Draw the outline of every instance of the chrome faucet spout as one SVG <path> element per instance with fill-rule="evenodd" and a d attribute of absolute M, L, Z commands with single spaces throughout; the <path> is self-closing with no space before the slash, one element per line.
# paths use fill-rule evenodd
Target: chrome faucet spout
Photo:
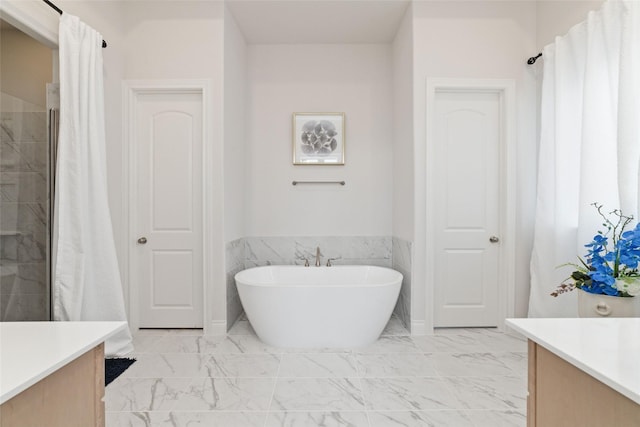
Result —
<path fill-rule="evenodd" d="M 316 260 L 315 265 L 316 267 L 320 267 L 321 265 L 320 259 L 321 255 L 319 246 L 317 247 L 316 256 Z"/>

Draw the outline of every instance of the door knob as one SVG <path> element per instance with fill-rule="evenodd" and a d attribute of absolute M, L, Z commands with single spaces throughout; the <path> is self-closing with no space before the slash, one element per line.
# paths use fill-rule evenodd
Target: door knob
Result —
<path fill-rule="evenodd" d="M 499 242 L 500 239 L 496 236 L 491 236 L 489 239 L 489 240 L 491 243 L 495 243 Z"/>
<path fill-rule="evenodd" d="M 146 244 L 147 242 L 147 241 L 146 237 L 142 237 L 137 240 L 138 245 L 139 244 Z"/>

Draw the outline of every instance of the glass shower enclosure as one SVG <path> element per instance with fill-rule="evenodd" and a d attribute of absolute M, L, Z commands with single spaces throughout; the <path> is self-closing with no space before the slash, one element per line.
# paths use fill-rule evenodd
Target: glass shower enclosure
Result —
<path fill-rule="evenodd" d="M 38 321 L 51 319 L 51 253 L 50 246 L 51 238 L 52 162 L 52 145 L 56 121 L 55 112 L 50 112 L 47 104 L 55 93 L 55 87 L 47 88 L 47 83 L 52 81 L 52 50 L 6 23 L 0 22 L 0 49 L 0 321 Z"/>

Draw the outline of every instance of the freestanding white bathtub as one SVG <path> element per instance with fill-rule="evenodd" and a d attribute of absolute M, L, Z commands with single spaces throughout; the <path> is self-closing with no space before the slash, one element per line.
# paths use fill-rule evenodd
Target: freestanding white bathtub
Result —
<path fill-rule="evenodd" d="M 366 346 L 376 341 L 389 320 L 399 295 L 403 274 L 389 268 L 370 266 L 342 266 L 320 267 L 286 266 L 267 266 L 247 269 L 236 274 L 235 278 L 241 301 L 248 319 L 261 340 L 270 345 L 280 347 L 313 348 L 323 347 L 340 348 L 349 348 Z"/>

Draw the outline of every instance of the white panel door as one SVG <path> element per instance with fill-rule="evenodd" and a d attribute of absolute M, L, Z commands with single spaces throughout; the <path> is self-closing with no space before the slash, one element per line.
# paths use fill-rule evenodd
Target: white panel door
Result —
<path fill-rule="evenodd" d="M 434 146 L 435 182 L 435 247 L 434 296 L 435 300 L 434 327 L 461 327 L 496 326 L 499 318 L 499 273 L 500 179 L 501 102 L 499 93 L 468 91 L 437 91 L 435 95 Z"/>
<path fill-rule="evenodd" d="M 203 99 L 201 93 L 138 93 L 135 105 L 135 135 L 137 170 L 136 245 L 136 264 L 139 310 L 139 328 L 203 328 L 203 239 L 202 196 L 203 174 L 202 167 L 203 145 L 202 122 Z"/>

